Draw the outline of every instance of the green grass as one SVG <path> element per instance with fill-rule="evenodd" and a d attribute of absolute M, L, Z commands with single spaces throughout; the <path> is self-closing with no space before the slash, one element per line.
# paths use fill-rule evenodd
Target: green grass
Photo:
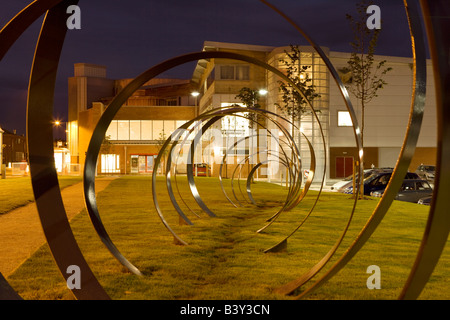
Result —
<path fill-rule="evenodd" d="M 14 209 L 28 204 L 34 201 L 34 197 L 32 189 L 31 181 L 30 177 L 13 177 L 15 178 L 0 179 L 0 215 L 8 212 Z M 81 182 L 82 178 L 78 176 L 59 176 L 58 178 L 61 189 L 79 182 Z"/>
<path fill-rule="evenodd" d="M 102 285 L 113 299 L 238 299 L 292 299 L 292 297 L 275 294 L 274 289 L 304 274 L 326 254 L 341 234 L 348 220 L 353 203 L 348 195 L 323 192 L 310 219 L 288 240 L 287 252 L 265 253 L 263 251 L 279 242 L 295 228 L 309 210 L 316 198 L 317 192 L 310 192 L 303 202 L 292 211 L 283 213 L 264 233 L 255 233 L 278 208 L 286 193 L 286 188 L 259 182 L 252 186 L 254 198 L 259 204 L 266 203 L 268 207 L 256 207 L 241 201 L 246 205 L 236 208 L 230 205 L 221 192 L 216 179 L 198 178 L 199 191 L 208 207 L 218 216 L 213 218 L 199 210 L 185 184 L 180 184 L 180 191 L 187 203 L 200 217 L 192 213 L 177 199 L 194 224 L 182 225 L 166 194 L 166 189 L 163 181 L 158 181 L 158 198 L 166 220 L 176 233 L 190 245 L 185 246 L 177 245 L 157 215 L 151 197 L 151 181 L 149 177 L 123 177 L 112 182 L 98 197 L 100 215 L 112 239 L 123 255 L 144 273 L 143 277 L 132 275 L 114 259 L 96 235 L 85 210 L 72 220 L 72 228 L 83 254 Z M 311 295 L 307 299 L 396 299 L 405 283 L 419 247 L 427 217 L 428 207 L 396 201 L 379 227 L 368 242 L 340 272 Z M 44 245 L 7 280 L 25 299 L 73 299 L 53 261 L 47 245 Z M 322 275 L 341 256 L 363 227 L 376 205 L 378 199 L 359 201 L 353 221 L 339 250 L 317 276 Z M 449 299 L 450 288 L 448 264 L 450 255 L 447 246 L 439 264 L 420 299 Z M 369 290 L 366 286 L 369 265 L 379 265 L 381 272 L 381 290 Z M 238 187 L 234 190 L 242 200 Z"/>

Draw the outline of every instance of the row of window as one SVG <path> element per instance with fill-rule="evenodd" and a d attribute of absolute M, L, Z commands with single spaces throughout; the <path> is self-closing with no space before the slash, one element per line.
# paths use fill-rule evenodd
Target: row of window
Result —
<path fill-rule="evenodd" d="M 179 127 L 183 125 L 187 121 L 167 120 L 113 120 L 108 128 L 106 135 L 111 140 L 160 140 L 166 138 Z"/>
<path fill-rule="evenodd" d="M 110 125 L 105 135 L 111 140 L 159 140 L 168 138 L 168 136 L 178 128 L 183 125 L 187 121 L 167 120 L 113 120 Z M 245 114 L 239 114 L 239 116 L 226 116 L 221 119 L 221 130 L 228 135 L 239 136 L 244 136 L 248 135 L 249 126 L 249 120 L 245 118 Z M 353 125 L 350 115 L 348 111 L 338 111 L 338 127 L 348 127 Z"/>
<path fill-rule="evenodd" d="M 219 67 L 219 80 L 249 80 L 250 78 L 250 69 L 249 65 L 222 65 L 220 66 Z"/>

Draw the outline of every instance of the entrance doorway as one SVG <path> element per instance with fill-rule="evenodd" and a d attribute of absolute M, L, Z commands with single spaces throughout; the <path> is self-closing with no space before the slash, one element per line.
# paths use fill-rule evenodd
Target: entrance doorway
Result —
<path fill-rule="evenodd" d="M 336 171 L 336 178 L 344 178 L 353 174 L 353 166 L 354 158 L 350 156 L 339 156 L 335 158 Z"/>
<path fill-rule="evenodd" d="M 157 156 L 158 155 L 131 155 L 131 173 L 153 173 L 154 161 Z"/>

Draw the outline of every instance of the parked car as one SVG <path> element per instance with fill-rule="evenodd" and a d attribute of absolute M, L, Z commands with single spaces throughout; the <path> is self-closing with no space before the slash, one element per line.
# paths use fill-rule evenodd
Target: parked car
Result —
<path fill-rule="evenodd" d="M 346 185 L 353 180 L 353 175 L 351 175 L 347 177 L 338 182 L 337 182 L 331 186 L 331 190 L 336 191 L 338 190 L 345 185 Z M 365 169 L 364 172 L 364 178 L 365 178 L 372 174 L 373 170 L 374 169 Z M 355 176 L 357 180 L 359 174 L 357 172 Z"/>
<path fill-rule="evenodd" d="M 353 175 L 351 175 L 347 177 L 331 186 L 331 190 L 336 191 L 342 192 L 342 188 L 353 184 Z M 364 172 L 364 179 L 365 179 L 371 175 L 376 172 L 392 172 L 394 168 L 390 168 L 386 167 L 387 168 L 377 168 L 365 169 Z M 359 174 L 357 172 L 355 176 L 357 182 L 359 181 L 358 178 Z"/>
<path fill-rule="evenodd" d="M 435 174 L 435 166 L 433 165 L 426 165 L 420 164 L 422 165 L 419 165 L 416 171 L 420 178 L 426 180 L 430 182 L 434 182 Z"/>
<path fill-rule="evenodd" d="M 417 203 L 421 199 L 425 197 L 431 197 L 433 190 L 430 185 L 426 180 L 418 179 L 405 179 L 403 182 L 401 187 L 395 198 L 395 200 Z M 372 191 L 370 195 L 374 197 L 382 197 L 385 190 L 380 190 L 376 191 Z"/>
<path fill-rule="evenodd" d="M 374 172 L 368 177 L 364 180 L 364 195 L 370 195 L 374 191 L 384 190 L 386 187 L 390 179 L 393 172 L 386 172 L 380 171 L 382 172 Z M 349 194 L 353 194 L 353 184 L 351 181 L 349 184 L 343 187 L 341 192 Z M 412 172 L 408 172 L 405 177 L 405 179 L 421 179 L 417 174 Z"/>

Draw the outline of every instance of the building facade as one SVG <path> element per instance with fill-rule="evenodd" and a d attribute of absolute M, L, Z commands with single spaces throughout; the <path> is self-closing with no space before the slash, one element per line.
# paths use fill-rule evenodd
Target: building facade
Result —
<path fill-rule="evenodd" d="M 320 97 L 313 100 L 312 104 L 317 113 L 317 119 L 311 114 L 306 114 L 294 123 L 314 147 L 317 163 L 315 181 L 320 181 L 326 171 L 325 179 L 342 178 L 352 174 L 355 161 L 359 158 L 352 124 L 342 96 L 320 56 L 310 46 L 301 47 L 299 67 L 304 67 Z M 383 77 L 388 83 L 365 109 L 364 148 L 364 168 L 377 167 L 394 167 L 399 156 L 407 128 L 411 106 L 413 71 L 412 58 L 381 56 L 375 56 L 375 65 L 378 61 L 387 60 L 386 66 L 393 69 Z M 199 105 L 200 112 L 239 101 L 235 97 L 239 89 L 244 86 L 256 89 L 265 88 L 268 92 L 263 105 L 268 110 L 287 117 L 275 106 L 281 103 L 281 94 L 279 88 L 279 77 L 268 71 L 249 65 L 246 79 L 238 76 L 238 68 L 243 69 L 246 64 L 216 59 L 208 62 L 199 62 L 193 79 L 202 94 Z M 436 164 L 436 118 L 434 86 L 431 61 L 427 60 L 427 95 L 425 112 L 417 148 L 409 169 L 414 172 L 420 164 Z M 213 42 L 205 42 L 203 50 L 229 51 L 253 56 L 280 70 L 285 67 L 281 61 L 286 58 L 286 52 L 290 52 L 290 46 L 279 47 L 255 46 L 251 45 Z M 345 67 L 350 57 L 350 53 L 334 52 L 326 48 L 322 48 L 333 65 L 338 71 Z M 302 157 L 302 167 L 307 171 L 310 163 L 310 154 L 308 145 L 298 131 L 293 132 Z M 355 98 L 349 95 L 359 121 L 361 121 L 361 106 Z M 235 77 L 228 78 L 228 66 L 235 66 Z"/>
<path fill-rule="evenodd" d="M 211 59 L 198 61 L 191 79 L 153 79 L 134 94 L 121 109 L 107 131 L 106 139 L 99 158 L 98 173 L 136 174 L 152 172 L 154 160 L 163 141 L 177 128 L 184 123 L 207 111 L 233 105 L 243 105 L 238 95 L 243 87 L 262 93 L 257 101 L 260 107 L 280 116 L 279 120 L 291 134 L 299 147 L 303 170 L 308 170 L 313 155 L 316 161 L 316 181 L 346 177 L 352 173 L 355 161 L 358 157 L 353 128 L 342 96 L 320 56 L 310 46 L 300 46 L 300 56 L 299 67 L 306 72 L 319 96 L 311 103 L 317 115 L 308 112 L 294 122 L 294 128 L 284 119 L 291 121 L 276 105 L 281 104 L 280 78 L 268 70 L 246 62 L 226 59 Z M 365 110 L 364 150 L 365 168 L 376 167 L 394 167 L 398 158 L 407 128 L 411 104 L 413 71 L 411 58 L 376 56 L 374 61 L 387 60 L 386 66 L 393 69 L 385 77 L 387 84 Z M 86 64 L 76 64 L 74 77 L 69 79 L 69 107 L 68 138 L 72 162 L 83 166 L 85 154 L 93 131 L 98 120 L 116 93 L 128 83 L 129 79 L 114 80 L 106 78 L 106 67 Z M 218 175 L 219 162 L 211 163 L 211 156 L 223 155 L 237 140 L 250 136 L 253 129 L 277 130 L 271 121 L 262 120 L 255 125 L 246 115 L 224 116 L 209 129 L 221 133 L 221 138 L 212 143 L 211 135 L 205 134 L 202 143 L 204 152 L 197 163 L 210 162 L 212 175 Z M 410 167 L 412 172 L 421 164 L 436 164 L 436 120 L 433 78 L 431 64 L 428 60 L 428 78 L 426 107 L 419 142 Z M 281 70 L 287 68 L 282 62 L 292 47 L 277 47 L 215 42 L 206 41 L 202 50 L 234 52 L 255 58 Z M 236 169 L 244 157 L 250 157 L 254 149 L 249 140 L 235 149 L 233 163 L 227 163 L 225 176 Z M 278 166 L 276 171 L 270 162 L 258 169 L 257 176 L 281 181 L 286 178 L 286 171 Z M 338 71 L 345 67 L 351 54 L 331 51 L 327 48 L 322 49 Z M 362 107 L 351 95 L 351 102 L 360 120 Z M 244 177 L 251 167 L 242 166 L 241 170 Z M 314 148 L 314 155 L 310 153 L 309 144 Z M 191 96 L 194 91 L 199 93 L 196 97 Z"/>
<path fill-rule="evenodd" d="M 152 173 L 154 160 L 160 149 L 163 142 L 179 126 L 196 116 L 195 98 L 191 95 L 192 89 L 189 80 L 171 79 L 154 79 L 135 92 L 121 108 L 107 130 L 104 142 L 100 151 L 97 172 L 101 174 L 139 174 Z M 106 67 L 102 66 L 80 63 L 75 65 L 74 77 L 69 78 L 68 148 L 71 156 L 71 164 L 79 164 L 82 171 L 91 136 L 99 119 L 117 93 L 132 80 L 126 79 L 113 80 L 106 77 Z"/>

